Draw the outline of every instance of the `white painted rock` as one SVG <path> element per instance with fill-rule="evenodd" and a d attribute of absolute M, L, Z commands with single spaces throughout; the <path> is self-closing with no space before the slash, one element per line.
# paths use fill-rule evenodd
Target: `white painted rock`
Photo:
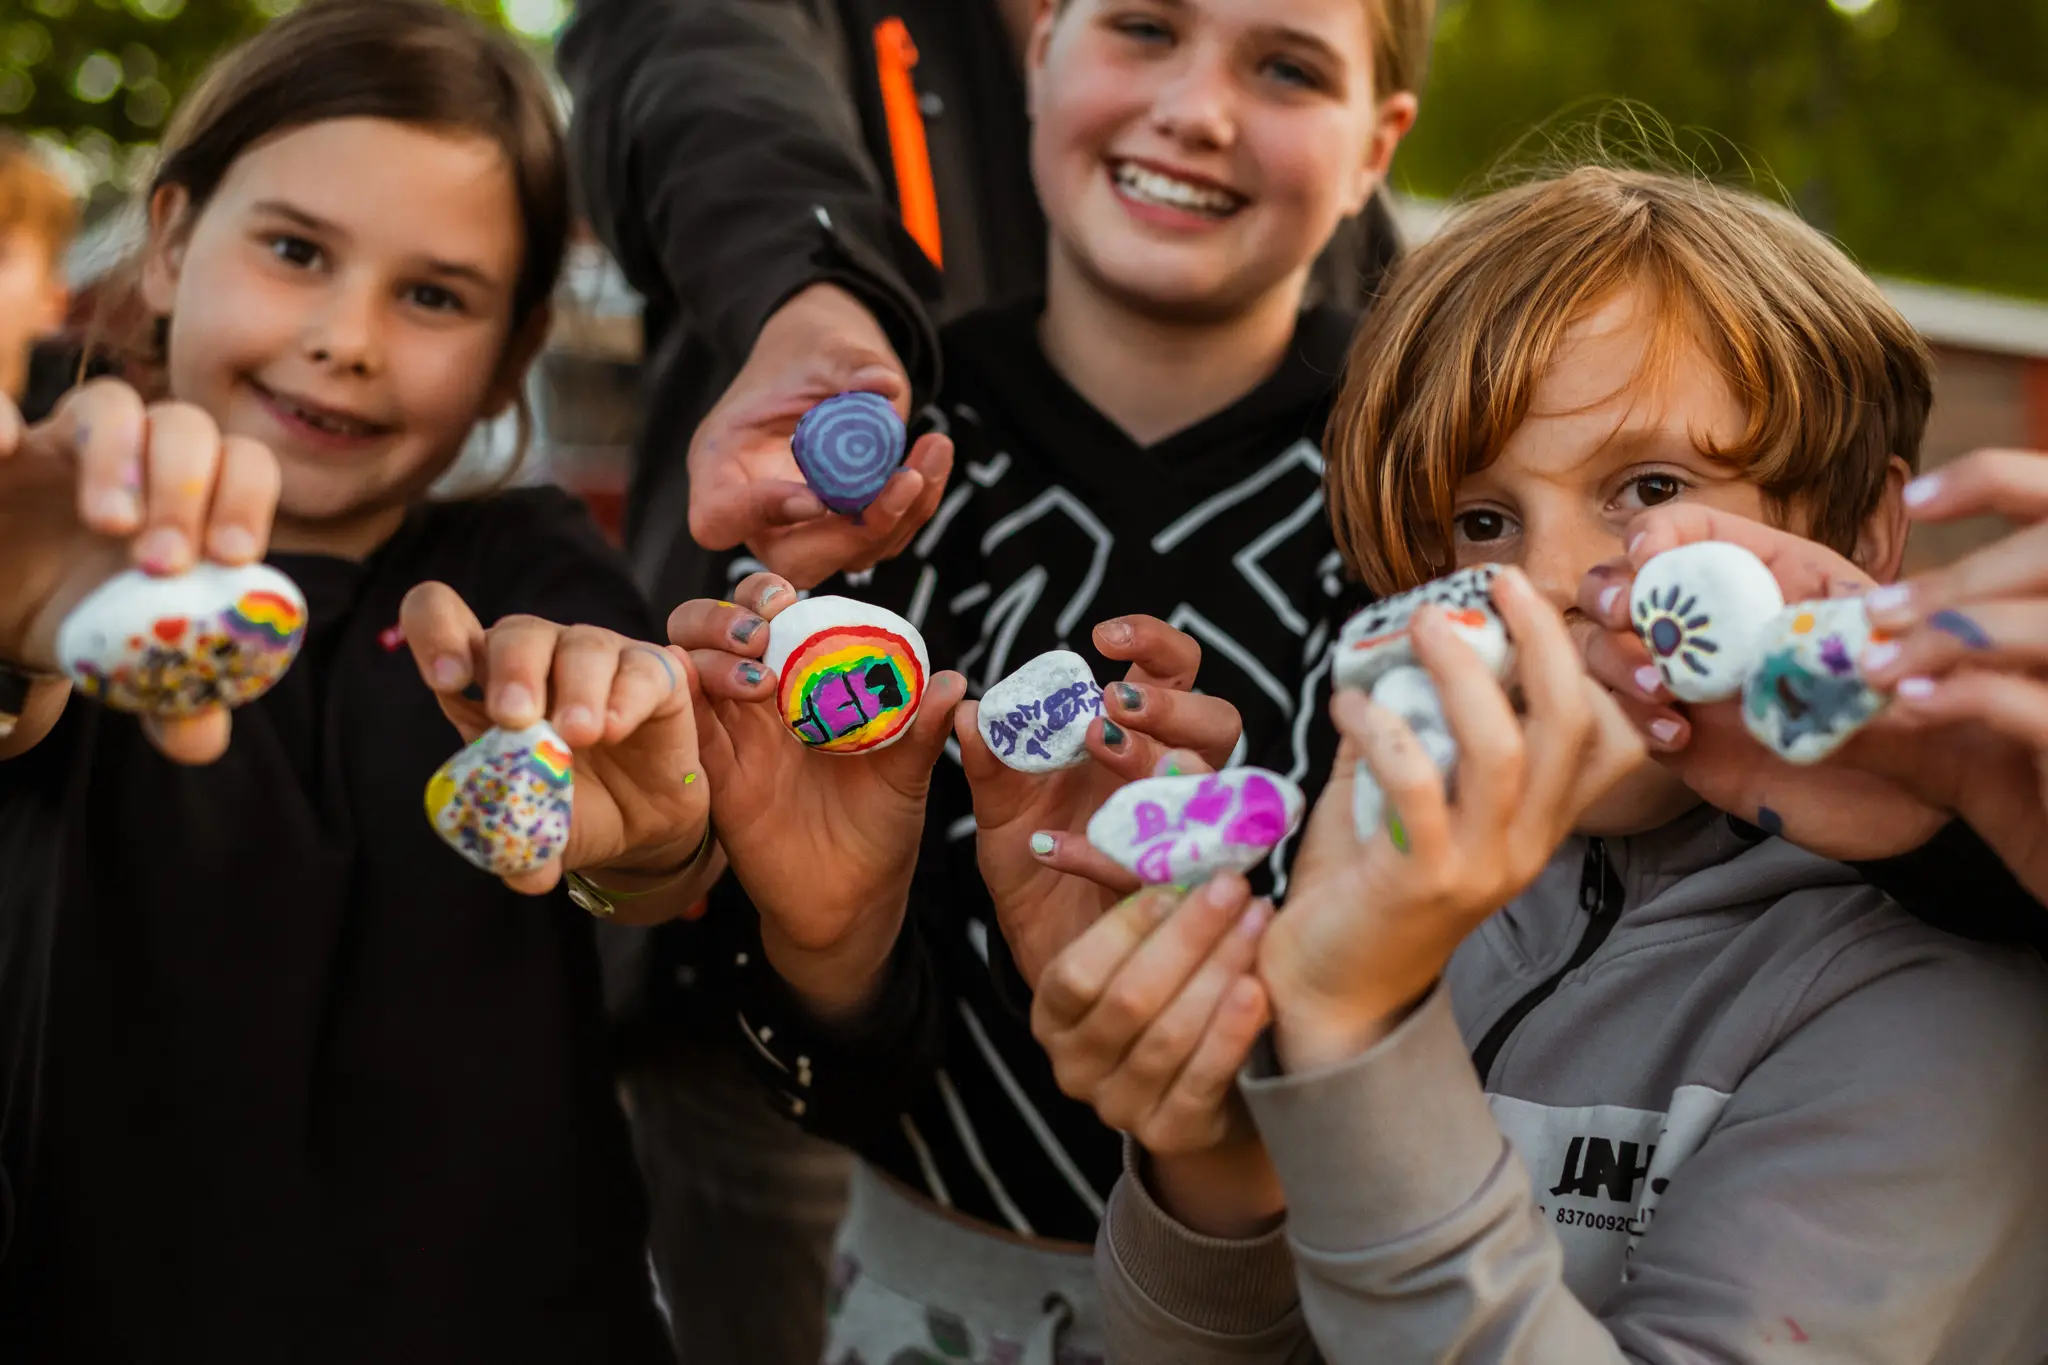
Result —
<path fill-rule="evenodd" d="M 245 705 L 267 692 L 289 668 L 303 639 L 307 618 L 306 600 L 289 577 L 266 565 L 226 566 L 203 562 L 183 574 L 160 577 L 133 570 L 119 572 L 82 599 L 60 623 L 55 640 L 56 659 L 79 691 L 119 710 L 165 717 L 189 716 L 209 707 Z"/>
<path fill-rule="evenodd" d="M 1459 750 L 1447 722 L 1436 687 L 1426 670 L 1410 665 L 1387 671 L 1374 685 L 1371 695 L 1375 703 L 1398 714 L 1414 733 L 1439 773 L 1448 781 L 1456 768 Z M 1354 771 L 1354 827 L 1361 842 L 1369 840 L 1386 822 L 1399 845 L 1406 839 L 1388 813 L 1384 792 L 1368 766 L 1361 760 Z"/>
<path fill-rule="evenodd" d="M 1655 556 L 1637 574 L 1631 592 L 1631 621 L 1644 641 L 1667 688 L 1682 701 L 1697 703 L 1719 702 L 1736 696 L 1759 657 L 1774 618 L 1786 606 L 1778 583 L 1763 562 L 1750 551 L 1728 542 L 1706 541 L 1683 546 Z"/>
<path fill-rule="evenodd" d="M 1887 695 L 1864 684 L 1855 662 L 1868 644 L 1886 637 L 1872 628 L 1860 597 L 1801 602 L 1788 607 L 1771 622 L 1756 666 L 1744 684 L 1742 712 L 1748 729 L 1758 740 L 1793 763 L 1812 764 L 1826 757 L 1885 709 Z"/>
<path fill-rule="evenodd" d="M 978 729 L 994 756 L 1016 771 L 1039 773 L 1077 766 L 1087 761 L 1085 738 L 1090 721 L 1102 711 L 1102 692 L 1084 658 L 1069 650 L 1050 651 L 1028 662 L 985 692 L 978 707 Z"/>
<path fill-rule="evenodd" d="M 907 620 L 885 609 L 837 595 L 803 599 L 771 620 L 764 664 L 778 676 L 778 703 L 787 726 L 805 744 L 836 755 L 876 751 L 900 739 L 915 717 L 927 685 L 931 661 L 921 636 Z"/>
<path fill-rule="evenodd" d="M 1246 871 L 1258 863 L 1300 823 L 1306 802 L 1301 790 L 1287 779 L 1267 770 L 1245 767 L 1217 773 L 1149 778 L 1119 788 L 1090 820 L 1086 830 L 1089 843 L 1150 884 L 1192 885 L 1222 871 Z"/>
<path fill-rule="evenodd" d="M 426 811 L 435 830 L 470 863 L 495 876 L 512 876 L 536 870 L 563 852 L 570 833 L 573 791 L 573 760 L 570 748 L 544 720 L 517 732 L 493 728 L 449 759 L 430 779 L 425 796 Z"/>
<path fill-rule="evenodd" d="M 1416 663 L 1408 631 L 1416 609 L 1427 604 L 1444 608 L 1455 630 L 1473 647 L 1498 678 L 1505 679 L 1512 665 L 1513 651 L 1505 627 L 1491 602 L 1490 591 L 1500 566 L 1488 564 L 1466 569 L 1364 608 L 1345 623 L 1333 648 L 1332 665 L 1334 687 L 1370 690 L 1379 677 L 1392 668 Z"/>

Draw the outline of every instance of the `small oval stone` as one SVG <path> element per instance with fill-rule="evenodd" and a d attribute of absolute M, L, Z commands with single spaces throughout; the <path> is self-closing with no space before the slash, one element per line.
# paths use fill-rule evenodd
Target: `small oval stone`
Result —
<path fill-rule="evenodd" d="M 1505 627 L 1490 597 L 1501 566 L 1488 564 L 1465 569 L 1368 606 L 1352 616 L 1342 628 L 1332 653 L 1333 686 L 1370 691 L 1380 676 L 1393 668 L 1416 663 L 1409 632 L 1415 611 L 1424 606 L 1442 607 L 1454 630 L 1473 647 L 1497 678 L 1505 680 L 1513 664 L 1513 651 Z"/>
<path fill-rule="evenodd" d="M 1091 720 L 1102 712 L 1102 693 L 1085 658 L 1074 652 L 1056 649 L 1029 661 L 984 693 L 978 706 L 977 726 L 984 742 L 998 759 L 1018 772 L 1041 773 L 1077 766 L 1087 761 L 1085 738 Z"/>
<path fill-rule="evenodd" d="M 1856 663 L 1866 647 L 1887 637 L 1872 628 L 1862 597 L 1807 601 L 1790 605 L 1771 622 L 1761 644 L 1759 660 L 1742 687 L 1743 718 L 1753 737 L 1789 761 L 1801 765 L 1820 762 L 1883 711 L 1889 697 L 1865 683 Z"/>
<path fill-rule="evenodd" d="M 1157 777 L 1130 783 L 1113 793 L 1086 826 L 1089 843 L 1150 884 L 1192 885 L 1223 871 L 1247 872 L 1299 826 L 1306 803 L 1302 791 L 1287 778 L 1260 768 L 1234 768 L 1220 773 Z"/>
<path fill-rule="evenodd" d="M 1665 686 L 1679 699 L 1691 703 L 1719 702 L 1736 696 L 1759 657 L 1764 636 L 1785 604 L 1779 585 L 1768 567 L 1753 552 L 1728 542 L 1702 541 L 1669 550 L 1650 559 L 1635 576 L 1630 595 L 1631 623 L 1649 651 Z"/>
<path fill-rule="evenodd" d="M 888 400 L 871 392 L 849 391 L 823 400 L 801 418 L 791 440 L 792 453 L 807 484 L 827 507 L 843 514 L 857 515 L 877 498 L 906 454 L 907 427 Z"/>
<path fill-rule="evenodd" d="M 514 876 L 538 870 L 564 851 L 570 834 L 573 804 L 573 754 L 552 726 L 543 721 L 515 732 L 493 727 L 452 757 L 430 778 L 425 795 L 426 811 L 435 831 L 471 864 L 496 877 Z"/>
<path fill-rule="evenodd" d="M 906 619 L 886 609 L 839 596 L 826 595 L 802 600 L 771 619 L 763 663 L 778 676 L 777 702 L 785 724 L 802 743 L 832 754 L 860 754 L 884 748 L 901 738 L 916 715 L 928 683 L 931 662 L 921 635 Z"/>

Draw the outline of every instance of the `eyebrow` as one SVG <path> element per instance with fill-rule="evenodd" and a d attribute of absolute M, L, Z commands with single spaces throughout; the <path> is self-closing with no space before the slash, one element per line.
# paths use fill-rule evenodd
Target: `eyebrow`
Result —
<path fill-rule="evenodd" d="M 1341 53 L 1323 38 L 1305 30 L 1285 25 L 1262 25 L 1253 30 L 1257 35 L 1274 37 L 1315 51 L 1325 59 L 1336 64 L 1340 70 L 1348 69 L 1348 64 Z M 1184 12 L 1191 8 L 1190 0 L 1154 0 L 1163 8 Z"/>
<path fill-rule="evenodd" d="M 351 236 L 344 228 L 283 200 L 264 200 L 253 205 L 256 211 L 287 219 L 311 231 L 345 241 Z M 468 280 L 480 288 L 494 289 L 498 284 L 487 272 L 471 264 L 429 258 L 424 264 L 427 273 L 433 276 Z"/>

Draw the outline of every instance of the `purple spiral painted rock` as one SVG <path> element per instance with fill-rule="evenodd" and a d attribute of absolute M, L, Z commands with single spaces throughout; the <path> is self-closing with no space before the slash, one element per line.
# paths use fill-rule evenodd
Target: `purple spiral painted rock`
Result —
<path fill-rule="evenodd" d="M 817 404 L 800 421 L 792 439 L 792 451 L 806 482 L 828 508 L 841 513 L 856 514 L 874 501 L 905 456 L 906 427 L 888 400 L 869 392 L 844 392 Z"/>

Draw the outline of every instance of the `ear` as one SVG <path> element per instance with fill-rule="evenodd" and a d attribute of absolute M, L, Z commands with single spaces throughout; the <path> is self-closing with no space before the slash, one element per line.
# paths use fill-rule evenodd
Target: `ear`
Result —
<path fill-rule="evenodd" d="M 1347 216 L 1359 213 L 1374 190 L 1385 178 L 1400 143 L 1414 125 L 1419 113 L 1419 100 L 1413 92 L 1399 92 L 1381 101 L 1375 112 L 1373 129 L 1366 149 L 1367 154 L 1346 209 Z"/>
<path fill-rule="evenodd" d="M 152 195 L 148 206 L 149 238 L 143 257 L 141 286 L 144 303 L 154 313 L 165 317 L 172 312 L 190 232 L 190 196 L 184 186 L 172 184 L 160 187 Z"/>
<path fill-rule="evenodd" d="M 515 404 L 522 391 L 527 374 L 546 342 L 552 322 L 552 309 L 549 304 L 535 309 L 509 340 L 502 363 L 485 398 L 483 418 L 496 418 Z"/>
<path fill-rule="evenodd" d="M 1892 583 L 1901 573 L 1909 526 L 1901 491 L 1914 474 L 1904 458 L 1892 456 L 1886 469 L 1884 488 L 1877 506 L 1863 527 L 1853 557 L 1858 566 L 1880 583 Z"/>
<path fill-rule="evenodd" d="M 1041 75 L 1047 59 L 1053 29 L 1063 4 L 1072 0 L 1036 0 L 1035 10 L 1025 54 L 1025 74 L 1027 85 L 1027 115 L 1035 123 L 1039 113 Z"/>

